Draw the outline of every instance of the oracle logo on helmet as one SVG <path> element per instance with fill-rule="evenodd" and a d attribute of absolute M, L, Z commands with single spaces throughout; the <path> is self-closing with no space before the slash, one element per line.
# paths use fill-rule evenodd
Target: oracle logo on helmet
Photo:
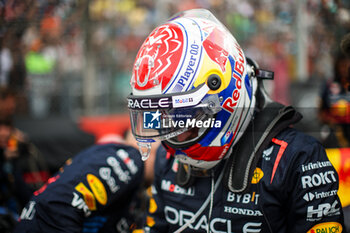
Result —
<path fill-rule="evenodd" d="M 150 109 L 167 108 L 172 106 L 172 103 L 170 98 L 166 97 L 165 98 L 155 99 L 148 98 L 140 99 L 128 99 L 128 108 L 133 109 Z"/>

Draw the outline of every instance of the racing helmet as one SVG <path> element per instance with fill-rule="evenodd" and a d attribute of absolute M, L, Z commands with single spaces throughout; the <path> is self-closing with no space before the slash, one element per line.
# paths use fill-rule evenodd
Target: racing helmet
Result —
<path fill-rule="evenodd" d="M 132 92 L 128 97 L 128 105 L 132 131 L 139 144 L 141 154 L 146 158 L 149 153 L 151 143 L 157 140 L 161 140 L 168 151 L 182 162 L 198 168 L 208 169 L 215 165 L 228 154 L 229 149 L 238 141 L 250 122 L 253 114 L 255 103 L 255 92 L 257 84 L 243 52 L 233 35 L 206 9 L 194 9 L 179 13 L 162 25 L 154 29 L 141 46 L 136 57 L 132 73 L 131 83 Z"/>

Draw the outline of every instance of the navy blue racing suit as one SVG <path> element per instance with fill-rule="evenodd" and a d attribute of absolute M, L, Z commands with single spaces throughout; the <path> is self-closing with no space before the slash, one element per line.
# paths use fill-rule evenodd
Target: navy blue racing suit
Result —
<path fill-rule="evenodd" d="M 64 166 L 61 172 L 49 179 L 48 183 L 34 193 L 32 198 L 22 212 L 20 220 L 14 232 L 20 233 L 29 232 L 43 232 L 47 233 L 62 232 L 72 233 L 77 232 L 130 232 L 129 228 L 133 221 L 130 211 L 134 206 L 130 206 L 133 201 L 143 180 L 143 164 L 140 154 L 135 148 L 124 145 L 111 143 L 93 146 L 76 155 L 71 161 Z"/>
<path fill-rule="evenodd" d="M 315 139 L 291 128 L 287 128 L 278 134 L 264 151 L 259 160 L 253 176 L 249 190 L 245 193 L 238 194 L 229 191 L 224 184 L 225 180 L 218 181 L 223 169 L 226 159 L 206 174 L 196 178 L 195 182 L 188 187 L 184 188 L 176 184 L 175 178 L 178 167 L 178 161 L 172 156 L 167 155 L 164 149 L 158 150 L 155 167 L 155 179 L 152 189 L 152 196 L 150 203 L 145 232 L 174 232 L 189 221 L 203 207 L 203 211 L 181 232 L 201 232 L 224 233 L 241 232 L 245 233 L 254 232 L 291 232 L 295 233 L 308 232 L 314 233 L 319 232 L 340 232 L 344 229 L 343 220 L 343 215 L 340 201 L 337 195 L 338 185 L 338 175 L 329 161 L 323 148 Z M 205 204 L 208 197 L 209 201 Z"/>

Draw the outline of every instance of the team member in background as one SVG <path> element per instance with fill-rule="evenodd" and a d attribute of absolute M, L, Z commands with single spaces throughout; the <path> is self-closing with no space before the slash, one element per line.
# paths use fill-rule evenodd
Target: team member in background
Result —
<path fill-rule="evenodd" d="M 334 71 L 333 73 L 334 77 L 326 82 L 322 89 L 321 93 L 319 114 L 321 122 L 325 124 L 324 129 L 328 129 L 328 138 L 324 139 L 323 143 L 325 147 L 350 147 L 350 72 L 350 58 L 344 54 L 339 52 L 334 59 Z"/>
<path fill-rule="evenodd" d="M 26 133 L 16 128 L 14 124 L 14 119 L 17 103 L 16 98 L 17 100 L 16 94 L 12 89 L 6 88 L 0 88 L 0 127 L 2 127 L 2 131 L 1 138 L 3 159 L 12 166 L 16 166 L 21 173 L 22 178 L 32 193 L 33 192 L 42 186 L 50 176 L 46 161 L 43 156 L 34 144 L 30 140 Z"/>
<path fill-rule="evenodd" d="M 87 149 L 77 155 L 62 168 L 60 172 L 48 180 L 47 184 L 37 191 L 22 212 L 15 231 L 17 233 L 31 232 L 35 233 L 42 232 L 65 232 L 69 233 L 78 232 L 130 232 L 142 223 L 143 218 L 142 205 L 142 199 L 140 189 L 144 189 L 144 182 L 149 183 L 152 181 L 144 181 L 144 164 L 138 151 L 134 147 L 134 140 L 129 137 L 125 141 L 120 137 L 108 137 L 100 140 L 98 144 Z M 146 177 L 153 177 L 148 175 Z"/>
<path fill-rule="evenodd" d="M 21 210 L 25 205 L 34 191 L 42 186 L 46 182 L 49 177 L 49 173 L 44 159 L 41 154 L 25 134 L 14 126 L 13 120 L 16 108 L 16 93 L 11 89 L 3 87 L 0 90 L 0 232 L 12 232 Z"/>
<path fill-rule="evenodd" d="M 163 147 L 158 151 L 155 163 L 155 175 L 145 231 L 150 232 L 326 232 L 340 232 L 344 229 L 343 216 L 340 200 L 337 195 L 338 177 L 323 148 L 315 139 L 288 126 L 301 120 L 301 115 L 291 107 L 284 106 L 270 100 L 263 90 L 261 80 L 273 77 L 273 73 L 259 68 L 253 60 L 246 58 L 241 48 L 233 36 L 208 10 L 196 9 L 180 13 L 153 31 L 141 46 L 135 61 L 131 82 L 132 94 L 127 98 L 133 133 L 139 142 L 140 151 L 145 160 L 148 156 L 152 143 L 157 140 L 162 141 Z"/>
<path fill-rule="evenodd" d="M 18 163 L 19 155 L 15 149 L 18 146 L 12 142 L 11 139 L 13 128 L 11 120 L 7 119 L 0 119 L 0 232 L 9 233 L 13 231 L 15 224 L 21 210 L 30 198 L 32 193 L 29 185 L 24 182 L 23 177 L 23 172 Z M 21 154 L 21 157 L 26 155 Z"/>

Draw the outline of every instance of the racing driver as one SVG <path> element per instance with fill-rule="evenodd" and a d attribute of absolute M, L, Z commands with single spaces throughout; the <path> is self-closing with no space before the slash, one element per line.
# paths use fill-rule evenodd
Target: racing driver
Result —
<path fill-rule="evenodd" d="M 161 140 L 162 146 L 158 151 L 155 163 L 155 176 L 144 231 L 149 232 L 278 232 L 340 232 L 344 230 L 343 215 L 340 201 L 337 195 L 338 177 L 323 148 L 317 140 L 289 127 L 301 119 L 301 115 L 292 107 L 273 102 L 263 90 L 262 79 L 273 79 L 273 72 L 261 69 L 252 59 L 247 58 L 234 37 L 209 11 L 202 9 L 193 9 L 178 14 L 162 25 L 154 29 L 140 48 L 135 61 L 131 80 L 132 92 L 127 99 L 133 133 L 137 140 L 143 159 L 147 159 L 152 143 Z"/>

